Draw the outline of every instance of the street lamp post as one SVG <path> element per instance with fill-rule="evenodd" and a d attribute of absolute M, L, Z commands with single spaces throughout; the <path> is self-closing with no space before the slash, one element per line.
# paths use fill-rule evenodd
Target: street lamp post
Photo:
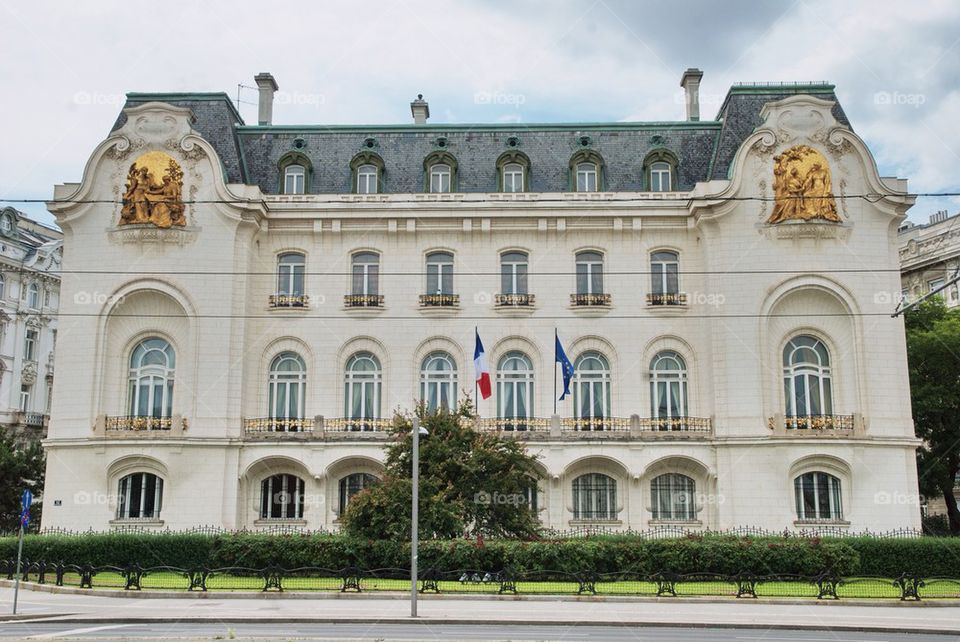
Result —
<path fill-rule="evenodd" d="M 419 505 L 419 441 L 421 430 L 426 434 L 426 430 L 420 427 L 419 418 L 415 416 L 412 421 L 412 510 L 411 533 L 411 617 L 417 617 L 417 592 L 418 570 L 418 551 L 419 535 L 418 531 Z"/>

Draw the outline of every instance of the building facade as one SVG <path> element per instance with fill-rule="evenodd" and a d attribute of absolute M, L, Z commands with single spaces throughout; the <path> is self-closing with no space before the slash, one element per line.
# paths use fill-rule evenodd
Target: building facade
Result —
<path fill-rule="evenodd" d="M 53 354 L 57 336 L 57 312 L 60 294 L 60 266 L 62 258 L 62 234 L 57 230 L 32 221 L 15 208 L 0 208 L 0 426 L 20 441 L 38 441 L 46 436 L 51 402 L 54 368 Z"/>
<path fill-rule="evenodd" d="M 546 527 L 648 528 L 653 526 L 884 529 L 919 526 L 918 506 L 898 499 L 916 494 L 915 438 L 911 420 L 902 319 L 892 319 L 876 292 L 897 290 L 897 229 L 911 203 L 904 180 L 879 177 L 870 152 L 852 130 L 830 85 L 744 85 L 732 87 L 715 120 L 699 120 L 696 69 L 684 74 L 688 119 L 674 122 L 522 125 L 433 125 L 422 97 L 411 103 L 412 125 L 286 126 L 272 124 L 273 77 L 261 73 L 259 125 L 245 125 L 226 94 L 133 94 L 108 137 L 93 152 L 80 183 L 57 186 L 51 208 L 66 236 L 65 268 L 85 275 L 69 285 L 62 309 L 72 320 L 61 332 L 71 349 L 58 352 L 43 527 L 98 528 L 132 523 L 177 528 L 201 524 L 250 529 L 278 524 L 333 529 L 350 496 L 382 475 L 386 426 L 395 409 L 411 409 L 420 398 L 435 407 L 474 393 L 474 332 L 484 340 L 494 395 L 479 402 L 477 427 L 520 439 L 539 457 L 541 477 L 528 497 Z M 571 395 L 555 404 L 554 332 L 576 366 Z M 79 303 L 73 290 L 105 294 L 101 303 Z"/>

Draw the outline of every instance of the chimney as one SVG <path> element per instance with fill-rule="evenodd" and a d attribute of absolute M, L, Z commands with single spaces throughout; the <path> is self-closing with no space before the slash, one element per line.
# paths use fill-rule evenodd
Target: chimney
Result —
<path fill-rule="evenodd" d="M 423 94 L 418 94 L 417 99 L 410 103 L 411 113 L 414 119 L 414 123 L 420 125 L 425 124 L 430 115 L 428 103 L 423 100 Z"/>
<path fill-rule="evenodd" d="M 682 75 L 680 86 L 685 90 L 686 118 L 689 121 L 700 121 L 699 102 L 699 86 L 703 73 L 700 69 L 694 68 L 688 68 Z"/>
<path fill-rule="evenodd" d="M 274 94 L 279 88 L 272 74 L 264 72 L 256 75 L 254 79 L 259 90 L 258 115 L 258 125 L 272 125 L 272 117 Z"/>

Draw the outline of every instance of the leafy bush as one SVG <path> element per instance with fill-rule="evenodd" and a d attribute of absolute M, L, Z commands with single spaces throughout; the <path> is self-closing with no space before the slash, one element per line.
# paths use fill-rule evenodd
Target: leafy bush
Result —
<path fill-rule="evenodd" d="M 925 577 L 940 576 L 960 578 L 960 538 L 952 537 L 932 537 L 901 539 L 861 537 L 853 537 L 842 540 L 859 553 L 861 561 L 861 573 L 867 575 L 880 575 L 888 577 L 896 577 L 902 573 L 915 574 Z"/>
<path fill-rule="evenodd" d="M 213 538 L 202 535 L 179 535 L 159 534 L 153 535 L 116 533 L 112 534 L 94 534 L 78 536 L 29 535 L 24 538 L 23 557 L 28 560 L 81 564 L 125 566 L 136 563 L 143 567 L 164 565 L 187 567 L 203 565 L 210 557 Z M 0 559 L 15 559 L 17 551 L 17 537 L 0 538 Z"/>

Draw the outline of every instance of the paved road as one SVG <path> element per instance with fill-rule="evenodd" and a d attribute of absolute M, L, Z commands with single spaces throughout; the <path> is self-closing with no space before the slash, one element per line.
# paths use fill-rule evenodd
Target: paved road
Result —
<path fill-rule="evenodd" d="M 305 640 L 514 640 L 616 642 L 679 642 L 687 640 L 701 642 L 779 642 L 783 641 L 822 642 L 887 642 L 956 641 L 959 637 L 922 634 L 870 633 L 841 633 L 825 631 L 800 631 L 737 629 L 577 625 L 572 626 L 530 625 L 441 625 L 427 623 L 413 624 L 258 624 L 238 622 L 234 623 L 128 624 L 98 624 L 94 625 L 39 623 L 0 624 L 0 639 L 67 640 L 73 639 L 118 640 L 170 639 Z"/>

